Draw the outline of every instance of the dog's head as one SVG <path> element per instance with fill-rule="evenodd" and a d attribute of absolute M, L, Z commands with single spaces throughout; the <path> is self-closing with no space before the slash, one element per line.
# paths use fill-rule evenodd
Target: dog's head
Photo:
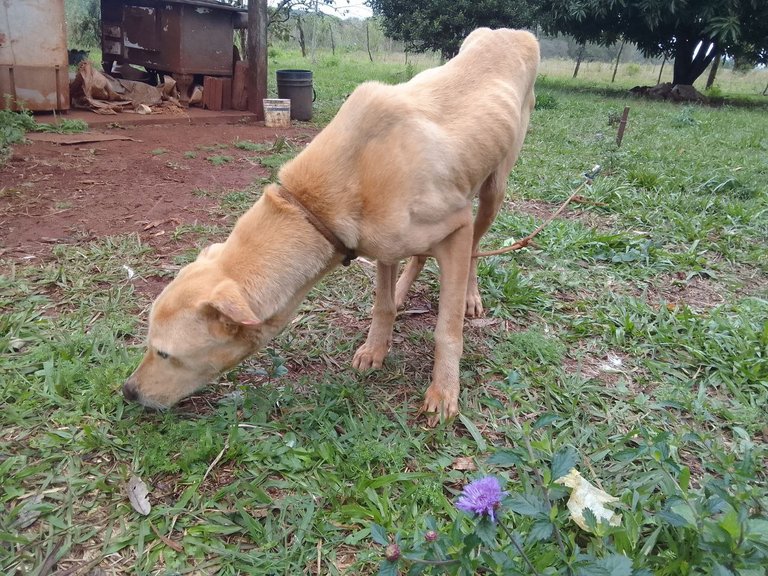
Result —
<path fill-rule="evenodd" d="M 196 261 L 185 267 L 157 298 L 150 314 L 147 350 L 141 363 L 123 386 L 123 393 L 126 399 L 157 409 L 167 408 L 210 383 L 217 375 L 234 366 L 251 353 L 257 345 L 261 321 L 250 308 L 247 296 L 240 285 L 225 275 L 212 255 L 220 247 L 216 245 L 202 252 Z"/>

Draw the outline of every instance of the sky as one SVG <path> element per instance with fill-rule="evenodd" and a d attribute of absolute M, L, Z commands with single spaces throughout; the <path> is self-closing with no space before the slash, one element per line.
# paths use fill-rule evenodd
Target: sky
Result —
<path fill-rule="evenodd" d="M 335 15 L 341 18 L 369 18 L 372 14 L 371 9 L 365 5 L 364 0 L 335 0 L 334 6 L 325 5 L 321 0 L 318 4 L 318 8 L 322 12 Z M 269 0 L 269 5 L 277 4 L 277 0 Z"/>

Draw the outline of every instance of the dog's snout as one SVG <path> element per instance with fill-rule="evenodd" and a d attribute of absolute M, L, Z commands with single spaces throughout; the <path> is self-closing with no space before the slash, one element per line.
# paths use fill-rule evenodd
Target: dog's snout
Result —
<path fill-rule="evenodd" d="M 130 379 L 124 383 L 122 388 L 123 394 L 126 400 L 133 402 L 137 402 L 139 395 L 137 386 L 134 380 Z"/>

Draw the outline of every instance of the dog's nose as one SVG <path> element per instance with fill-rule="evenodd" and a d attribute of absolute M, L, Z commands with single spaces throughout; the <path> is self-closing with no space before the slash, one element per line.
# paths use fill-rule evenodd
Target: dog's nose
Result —
<path fill-rule="evenodd" d="M 122 388 L 123 394 L 126 400 L 133 402 L 137 401 L 139 396 L 136 384 L 134 380 L 130 379 L 124 383 Z"/>

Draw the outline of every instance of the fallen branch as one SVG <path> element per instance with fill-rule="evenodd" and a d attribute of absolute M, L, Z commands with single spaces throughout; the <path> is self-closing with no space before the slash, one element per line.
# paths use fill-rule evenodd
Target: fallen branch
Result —
<path fill-rule="evenodd" d="M 504 254 L 524 248 L 531 244 L 532 239 L 536 236 L 553 220 L 559 216 L 570 203 L 575 201 L 584 203 L 585 199 L 579 194 L 590 180 L 586 180 L 576 189 L 550 217 L 530 234 L 522 239 L 509 246 L 495 250 L 483 252 L 478 252 L 472 255 L 473 258 L 485 257 Z"/>

